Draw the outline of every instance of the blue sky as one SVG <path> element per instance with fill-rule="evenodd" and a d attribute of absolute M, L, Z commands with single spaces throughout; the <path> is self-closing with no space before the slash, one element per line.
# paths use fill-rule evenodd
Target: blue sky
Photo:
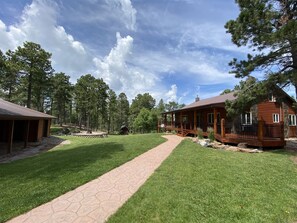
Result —
<path fill-rule="evenodd" d="M 241 58 L 245 57 L 247 49 L 239 48 L 232 44 L 230 35 L 225 32 L 224 25 L 228 20 L 236 18 L 239 12 L 234 0 L 111 0 L 15 0 L 5 1 L 1 0 L 0 17 L 0 48 L 3 52 L 9 49 L 14 49 L 25 41 L 32 41 L 40 44 L 46 50 L 52 53 L 52 64 L 56 72 L 64 72 L 71 77 L 73 84 L 79 76 L 89 73 L 97 77 L 103 78 L 116 93 L 125 92 L 131 101 L 138 93 L 148 92 L 158 100 L 162 97 L 166 102 L 171 100 L 187 104 L 193 102 L 198 93 L 201 99 L 217 95 L 227 88 L 231 88 L 240 81 L 227 72 L 229 72 L 228 62 L 234 57 Z"/>

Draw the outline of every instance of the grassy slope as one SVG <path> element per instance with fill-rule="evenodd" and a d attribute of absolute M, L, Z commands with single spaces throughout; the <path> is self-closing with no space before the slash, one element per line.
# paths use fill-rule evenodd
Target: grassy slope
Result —
<path fill-rule="evenodd" d="M 156 134 L 151 135 L 114 136 L 102 139 L 89 139 L 74 137 L 65 137 L 63 138 L 71 140 L 71 144 L 62 146 L 37 156 L 18 161 L 8 164 L 0 164 L 0 223 L 14 216 L 18 215 L 52 199 L 89 181 L 130 160 L 148 150 L 165 141 L 165 139 Z"/>
<path fill-rule="evenodd" d="M 289 159 L 289 155 L 284 153 L 268 152 L 261 154 L 251 154 L 205 149 L 188 141 L 183 141 L 182 143 L 138 192 L 110 219 L 108 223 L 115 222 L 188 222 L 245 222 L 290 222 L 297 219 L 297 166 Z"/>

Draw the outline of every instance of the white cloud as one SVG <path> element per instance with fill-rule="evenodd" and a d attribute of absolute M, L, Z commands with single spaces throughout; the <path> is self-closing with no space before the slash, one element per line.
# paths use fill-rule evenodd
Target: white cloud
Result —
<path fill-rule="evenodd" d="M 177 87 L 175 83 L 174 85 L 172 85 L 170 90 L 165 94 L 165 100 L 168 104 L 169 101 L 177 101 Z"/>
<path fill-rule="evenodd" d="M 38 43 L 46 50 L 52 53 L 52 63 L 55 70 L 59 72 L 62 71 L 77 78 L 78 76 L 83 74 L 78 72 L 84 72 L 92 67 L 92 61 L 91 56 L 87 53 L 85 48 L 81 42 L 75 40 L 72 35 L 68 34 L 62 26 L 57 25 L 57 17 L 59 9 L 57 4 L 48 0 L 34 0 L 31 4 L 26 6 L 22 13 L 19 23 L 7 27 L 1 20 L 0 23 L 0 31 L 1 35 L 0 40 L 0 46 L 3 51 L 10 49 L 14 49 L 18 46 L 22 45 L 24 41 L 30 41 Z"/>
<path fill-rule="evenodd" d="M 133 38 L 131 36 L 121 37 L 119 33 L 116 34 L 117 40 L 117 44 L 113 47 L 108 55 L 102 59 L 94 58 L 94 62 L 98 70 L 96 72 L 99 77 L 101 77 L 108 83 L 110 87 L 118 93 L 125 92 L 129 98 L 132 98 L 139 93 L 142 93 L 151 90 L 158 80 L 158 79 L 154 74 L 140 68 L 128 64 L 130 57 L 132 53 L 133 42 Z"/>
<path fill-rule="evenodd" d="M 119 18 L 124 22 L 127 29 L 135 31 L 136 29 L 136 16 L 137 12 L 135 8 L 133 6 L 130 0 L 106 0 L 106 1 L 112 8 L 120 10 L 121 13 L 119 13 Z"/>

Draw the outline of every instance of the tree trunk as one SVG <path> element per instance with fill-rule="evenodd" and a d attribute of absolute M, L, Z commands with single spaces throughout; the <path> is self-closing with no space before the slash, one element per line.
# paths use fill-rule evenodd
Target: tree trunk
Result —
<path fill-rule="evenodd" d="M 29 73 L 28 82 L 27 98 L 27 108 L 31 108 L 31 102 L 32 94 L 31 96 L 32 92 L 32 75 L 33 74 Z"/>

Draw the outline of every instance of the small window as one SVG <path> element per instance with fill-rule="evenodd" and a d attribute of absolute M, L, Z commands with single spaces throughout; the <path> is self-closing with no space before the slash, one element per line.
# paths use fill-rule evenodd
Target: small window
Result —
<path fill-rule="evenodd" d="M 273 123 L 279 123 L 280 122 L 280 118 L 279 114 L 273 114 Z"/>
<path fill-rule="evenodd" d="M 289 120 L 289 126 L 296 126 L 296 115 L 289 114 L 288 118 Z"/>
<path fill-rule="evenodd" d="M 276 102 L 276 97 L 272 94 L 270 94 L 268 99 L 270 103 L 271 102 Z"/>
<path fill-rule="evenodd" d="M 251 125 L 252 123 L 252 113 L 250 112 L 246 113 L 245 113 L 241 115 L 241 121 L 243 125 Z"/>
<path fill-rule="evenodd" d="M 213 124 L 214 122 L 214 113 L 208 113 L 208 124 Z"/>

